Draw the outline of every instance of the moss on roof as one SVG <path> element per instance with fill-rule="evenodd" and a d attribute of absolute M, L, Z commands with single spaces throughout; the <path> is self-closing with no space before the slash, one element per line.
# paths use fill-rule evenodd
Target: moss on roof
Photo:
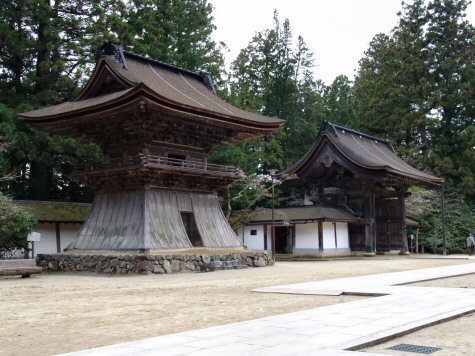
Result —
<path fill-rule="evenodd" d="M 86 203 L 56 202 L 54 201 L 38 201 L 16 200 L 15 205 L 24 208 L 33 214 L 39 222 L 76 222 L 81 223 L 85 221 L 89 213 L 92 204 Z"/>

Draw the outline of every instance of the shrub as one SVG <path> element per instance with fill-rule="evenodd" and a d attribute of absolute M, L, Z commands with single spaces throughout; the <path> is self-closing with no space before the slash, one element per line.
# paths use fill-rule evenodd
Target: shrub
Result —
<path fill-rule="evenodd" d="M 27 247 L 27 235 L 36 227 L 37 222 L 32 214 L 14 205 L 12 199 L 0 193 L 0 250 L 17 249 L 23 249 Z"/>

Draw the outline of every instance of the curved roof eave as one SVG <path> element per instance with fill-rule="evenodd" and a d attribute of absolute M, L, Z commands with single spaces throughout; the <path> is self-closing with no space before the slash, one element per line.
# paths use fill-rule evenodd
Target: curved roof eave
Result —
<path fill-rule="evenodd" d="M 49 123 L 75 117 L 96 113 L 107 110 L 136 98 L 142 95 L 156 102 L 160 105 L 191 114 L 208 117 L 210 119 L 241 126 L 251 127 L 255 129 L 267 130 L 279 128 L 284 122 L 282 119 L 274 122 L 259 122 L 208 111 L 178 103 L 159 95 L 141 82 L 140 84 L 132 88 L 98 97 L 77 101 L 67 102 L 56 106 L 19 114 L 18 117 L 27 124 L 34 124 Z M 69 104 L 72 106 L 78 106 L 78 108 L 73 110 L 62 112 L 49 114 L 47 112 Z M 88 105 L 91 102 L 98 101 L 98 104 Z M 105 98 L 112 98 L 109 100 L 99 100 Z M 86 104 L 82 108 L 80 104 Z M 38 115 L 27 115 L 35 113 Z M 44 111 L 44 115 L 40 114 Z"/>
<path fill-rule="evenodd" d="M 396 176 L 408 178 L 412 180 L 427 184 L 436 186 L 444 183 L 444 178 L 433 177 L 433 179 L 416 175 L 411 175 L 395 169 L 389 165 L 369 166 L 354 160 L 342 149 L 338 145 L 332 138 L 329 132 L 325 131 L 318 134 L 316 143 L 311 147 L 303 157 L 290 167 L 278 173 L 278 175 L 290 174 L 294 173 L 298 174 L 312 159 L 325 143 L 329 144 L 335 150 L 345 159 L 353 164 L 373 172 L 382 171 L 392 174 Z"/>

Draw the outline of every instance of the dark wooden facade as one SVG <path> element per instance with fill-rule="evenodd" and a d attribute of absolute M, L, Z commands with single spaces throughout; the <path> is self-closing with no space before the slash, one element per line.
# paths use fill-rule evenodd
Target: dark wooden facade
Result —
<path fill-rule="evenodd" d="M 305 189 L 310 201 L 317 205 L 340 207 L 346 209 L 359 219 L 359 223 L 349 223 L 350 246 L 353 251 L 380 252 L 407 248 L 405 205 L 405 198 L 408 194 L 408 188 L 412 185 L 432 187 L 442 184 L 444 180 L 418 170 L 405 162 L 397 156 L 389 142 L 343 127 L 329 123 L 324 123 L 320 130 L 316 143 L 300 160 L 281 174 L 296 174 L 299 178 L 287 182 Z"/>
<path fill-rule="evenodd" d="M 118 45 L 107 43 L 101 50 L 101 54 L 91 79 L 76 99 L 59 105 L 21 114 L 18 117 L 34 129 L 95 141 L 102 147 L 108 159 L 101 167 L 85 167 L 74 174 L 75 179 L 87 184 L 97 192 L 91 212 L 78 237 L 69 248 L 85 250 L 100 250 L 117 249 L 130 250 L 204 247 L 236 247 L 240 243 L 221 212 L 215 191 L 243 177 L 239 168 L 210 164 L 207 159 L 211 149 L 220 144 L 268 134 L 282 125 L 284 121 L 247 112 L 234 107 L 216 96 L 211 78 L 206 73 L 195 73 L 123 51 Z"/>

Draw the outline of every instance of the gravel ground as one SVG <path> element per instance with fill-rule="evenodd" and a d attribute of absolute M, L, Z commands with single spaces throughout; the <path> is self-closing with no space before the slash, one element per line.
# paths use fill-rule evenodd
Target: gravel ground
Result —
<path fill-rule="evenodd" d="M 470 263 L 465 260 L 418 259 L 395 256 L 369 258 L 306 262 L 279 262 L 273 267 L 220 271 L 209 273 L 189 273 L 169 275 L 145 275 L 115 276 L 86 274 L 46 273 L 26 279 L 0 276 L 0 355 L 49 355 L 85 349 L 240 321 L 361 299 L 355 296 L 324 296 L 252 293 L 254 288 L 276 285 L 397 271 L 456 264 Z M 430 343 L 446 341 L 456 345 L 466 341 L 468 331 L 474 330 L 474 317 L 464 317 L 417 333 L 433 330 L 433 339 Z M 449 279 L 429 282 L 450 286 L 454 283 L 467 284 Z M 451 325 L 449 334 L 436 328 Z M 420 344 L 427 344 L 428 336 L 421 336 Z M 450 341 L 456 337 L 458 342 Z M 475 350 L 473 342 L 470 349 Z"/>

